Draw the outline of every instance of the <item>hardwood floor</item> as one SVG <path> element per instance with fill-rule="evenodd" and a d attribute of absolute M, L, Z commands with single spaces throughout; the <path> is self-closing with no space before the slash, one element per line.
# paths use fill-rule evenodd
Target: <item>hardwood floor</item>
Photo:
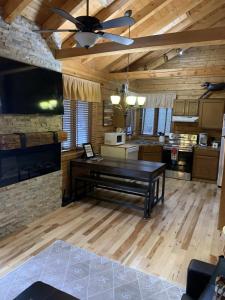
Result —
<path fill-rule="evenodd" d="M 4 239 L 0 240 L 0 276 L 37 253 L 57 239 L 61 239 L 80 247 L 88 249 L 100 255 L 108 257 L 145 272 L 156 274 L 174 282 L 185 284 L 187 266 L 192 258 L 200 259 L 211 262 L 216 262 L 217 256 L 221 254 L 224 242 L 217 228 L 217 224 L 220 190 L 213 184 L 198 182 L 188 182 L 171 179 L 166 179 L 166 198 L 164 206 L 158 205 L 155 209 L 150 220 L 143 220 L 142 213 L 137 211 L 108 204 L 100 203 L 96 201 L 76 203 L 60 209 L 28 226 L 23 230 Z M 140 201 L 141 198 L 128 195 L 122 197 L 131 198 L 135 201 Z M 108 192 L 112 198 L 119 195 L 113 192 Z"/>

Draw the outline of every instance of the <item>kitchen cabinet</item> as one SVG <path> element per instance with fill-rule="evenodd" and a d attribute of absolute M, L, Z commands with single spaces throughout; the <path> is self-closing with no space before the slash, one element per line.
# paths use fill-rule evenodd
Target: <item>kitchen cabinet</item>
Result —
<path fill-rule="evenodd" d="M 198 100 L 175 100 L 174 104 L 173 113 L 174 116 L 198 116 L 198 108 L 199 104 Z"/>
<path fill-rule="evenodd" d="M 201 128 L 208 129 L 221 129 L 222 127 L 224 111 L 224 105 L 225 101 L 222 99 L 208 99 L 206 100 L 201 100 L 200 103 L 200 112 L 199 125 Z"/>
<path fill-rule="evenodd" d="M 181 116 L 185 115 L 185 100 L 175 100 L 173 110 L 173 115 L 177 116 Z"/>
<path fill-rule="evenodd" d="M 139 147 L 139 152 L 138 159 L 141 160 L 157 162 L 162 162 L 162 146 L 158 145 L 143 145 Z"/>
<path fill-rule="evenodd" d="M 219 153 L 218 149 L 213 149 L 209 147 L 205 148 L 199 147 L 195 147 L 194 150 L 194 155 L 192 172 L 192 176 L 193 178 L 205 180 L 210 181 L 215 181 L 217 180 L 218 168 L 219 157 Z"/>

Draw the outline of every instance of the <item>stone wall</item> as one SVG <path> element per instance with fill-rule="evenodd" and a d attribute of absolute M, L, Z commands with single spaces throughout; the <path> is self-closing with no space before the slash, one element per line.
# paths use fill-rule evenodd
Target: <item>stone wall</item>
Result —
<path fill-rule="evenodd" d="M 1 188 L 0 191 L 0 237 L 2 237 L 9 233 L 14 231 L 30 223 L 34 220 L 54 210 L 59 207 L 62 200 L 61 197 L 61 171 L 57 171 L 43 176 L 38 177 L 15 184 Z"/>
<path fill-rule="evenodd" d="M 25 225 L 30 223 L 37 218 L 61 206 L 62 198 L 61 188 L 62 176 L 61 170 L 46 175 L 28 180 L 15 184 L 0 188 L 0 237 L 16 230 Z M 50 49 L 45 41 L 39 34 L 32 32 L 35 27 L 32 23 L 22 17 L 18 17 L 12 25 L 6 24 L 0 17 L 0 56 L 12 59 L 26 63 L 58 71 L 61 71 L 61 64 L 55 60 Z M 60 130 L 62 126 L 61 116 L 16 115 L 0 115 L 0 133 L 27 132 L 54 131 Z"/>

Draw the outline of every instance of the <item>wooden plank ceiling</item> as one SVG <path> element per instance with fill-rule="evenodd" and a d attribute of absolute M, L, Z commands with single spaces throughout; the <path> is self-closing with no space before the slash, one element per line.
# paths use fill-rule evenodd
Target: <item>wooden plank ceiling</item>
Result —
<path fill-rule="evenodd" d="M 188 31 L 199 30 L 204 30 L 206 37 L 208 28 L 225 27 L 225 0 L 187 0 L 183 1 L 179 0 L 92 0 L 90 3 L 90 14 L 102 20 L 106 20 L 122 16 L 129 9 L 133 10 L 133 15 L 135 22 L 130 31 L 131 37 L 141 41 L 150 42 L 158 39 L 150 36 L 166 34 L 160 37 L 161 40 L 166 40 L 168 33 L 178 33 L 184 31 L 187 37 Z M 112 72 L 122 73 L 129 66 L 129 71 L 145 71 L 159 68 L 169 60 L 179 55 L 177 49 L 182 46 L 184 51 L 193 46 L 198 46 L 195 41 L 190 39 L 188 44 L 179 43 L 179 38 L 183 35 L 174 35 L 175 41 L 167 44 L 160 48 L 150 47 L 151 43 L 147 48 L 145 43 L 135 51 L 131 51 L 128 58 L 126 47 L 122 47 L 117 44 L 111 44 L 111 49 L 120 49 L 125 51 L 115 51 L 112 56 L 107 54 L 96 55 L 97 51 L 93 48 L 89 51 L 94 54 L 87 57 L 73 57 L 78 53 L 85 53 L 84 50 L 75 49 L 71 50 L 75 45 L 74 35 L 70 33 L 60 33 L 62 44 L 62 50 L 57 51 L 57 58 L 64 58 L 66 53 L 80 64 L 97 71 Z M 86 0 L 0 0 L 0 5 L 2 8 L 3 16 L 7 22 L 12 22 L 16 16 L 21 15 L 36 23 L 41 28 L 48 29 L 63 29 L 74 28 L 73 24 L 63 19 L 52 13 L 51 7 L 59 7 L 69 12 L 75 17 L 86 14 Z M 128 28 L 122 27 L 109 30 L 106 31 L 128 37 Z M 96 47 L 100 51 L 107 49 L 108 42 L 104 40 L 98 40 L 99 44 L 105 43 Z M 134 76 L 149 76 L 150 73 L 140 73 Z M 212 39 L 208 38 L 206 45 L 212 44 Z M 222 40 L 221 44 L 225 44 L 225 37 L 221 35 Z M 50 38 L 45 33 L 45 39 Z M 212 37 L 214 32 L 209 30 Z M 145 37 L 145 39 L 139 39 Z"/>

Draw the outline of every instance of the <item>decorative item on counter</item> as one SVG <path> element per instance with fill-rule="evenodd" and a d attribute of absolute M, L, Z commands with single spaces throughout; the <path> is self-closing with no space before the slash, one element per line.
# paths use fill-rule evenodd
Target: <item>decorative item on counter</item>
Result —
<path fill-rule="evenodd" d="M 219 143 L 217 142 L 213 142 L 212 144 L 212 148 L 217 149 L 218 149 L 219 145 Z"/>
<path fill-rule="evenodd" d="M 161 132 L 158 132 L 159 138 L 159 142 L 161 143 L 165 143 L 165 134 Z"/>
<path fill-rule="evenodd" d="M 208 140 L 208 134 L 206 133 L 199 133 L 199 145 L 202 146 L 207 146 Z"/>

